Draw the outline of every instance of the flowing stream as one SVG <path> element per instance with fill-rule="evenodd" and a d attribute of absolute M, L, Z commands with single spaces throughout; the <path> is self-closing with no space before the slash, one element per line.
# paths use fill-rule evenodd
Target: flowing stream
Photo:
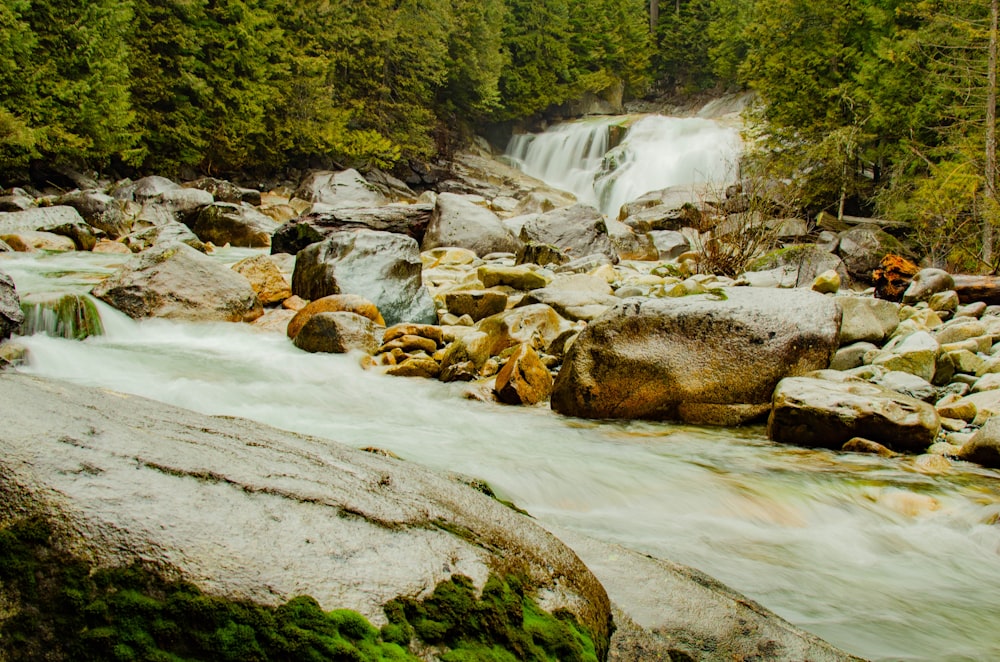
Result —
<path fill-rule="evenodd" d="M 247 325 L 176 323 L 157 319 L 138 323 L 99 303 L 106 335 L 79 341 L 36 335 L 21 339 L 31 350 L 27 373 L 134 393 L 211 414 L 235 415 L 356 446 L 378 446 L 425 465 L 484 478 L 502 495 L 546 522 L 702 569 L 802 627 L 855 654 L 878 660 L 986 660 L 1000 657 L 1000 473 L 961 463 L 944 475 L 923 475 L 908 458 L 886 459 L 773 445 L 760 428 L 718 429 L 643 422 L 593 422 L 560 417 L 544 408 L 516 408 L 465 401 L 454 386 L 427 380 L 395 378 L 364 372 L 354 357 L 301 353 L 284 336 L 257 332 Z M 123 257 L 76 253 L 43 257 L 0 253 L 0 270 L 12 275 L 22 296 L 56 291 L 82 293 L 116 267 Z M 252 251 L 219 250 L 216 258 L 230 264 Z"/>
<path fill-rule="evenodd" d="M 734 179 L 741 143 L 737 128 L 718 121 L 697 117 L 686 118 L 647 115 L 596 117 L 560 124 L 541 134 L 518 134 L 512 137 L 505 156 L 524 172 L 557 188 L 574 193 L 580 202 L 594 206 L 604 214 L 616 217 L 621 205 L 648 192 L 674 186 L 706 184 L 722 187 Z"/>

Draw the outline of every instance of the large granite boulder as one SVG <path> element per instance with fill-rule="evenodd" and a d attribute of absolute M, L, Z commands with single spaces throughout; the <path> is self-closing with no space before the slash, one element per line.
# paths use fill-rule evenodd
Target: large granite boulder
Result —
<path fill-rule="evenodd" d="M 134 256 L 114 274 L 94 287 L 92 294 L 134 318 L 162 317 L 195 321 L 251 321 L 263 315 L 262 307 L 251 285 L 246 278 L 184 243 L 164 243 Z"/>
<path fill-rule="evenodd" d="M 381 345 L 382 328 L 377 326 L 370 318 L 350 312 L 322 312 L 312 315 L 293 339 L 293 344 L 301 350 L 313 353 L 319 352 L 330 353 L 346 353 L 352 351 L 359 351 L 373 355 Z"/>
<path fill-rule="evenodd" d="M 468 196 L 451 193 L 442 193 L 437 196 L 435 207 L 421 245 L 421 250 L 425 251 L 440 247 L 459 247 L 471 250 L 480 256 L 501 252 L 516 253 L 522 249 L 522 244 L 503 224 L 499 217 L 491 211 L 477 204 Z"/>
<path fill-rule="evenodd" d="M 327 204 L 337 208 L 356 207 L 374 207 L 387 204 L 392 201 L 391 193 L 387 187 L 368 181 L 357 170 L 349 169 L 340 172 L 324 171 L 316 171 L 309 174 L 300 184 L 293 196 L 303 200 Z"/>
<path fill-rule="evenodd" d="M 222 246 L 226 244 L 239 247 L 258 248 L 270 247 L 272 235 L 280 225 L 248 204 L 214 203 L 203 208 L 198 212 L 191 226 L 192 231 L 203 241 Z"/>
<path fill-rule="evenodd" d="M 837 380 L 812 377 L 794 377 L 782 380 L 774 391 L 773 408 L 768 421 L 768 436 L 775 441 L 803 446 L 839 449 L 852 438 L 859 437 L 876 442 L 895 451 L 923 453 L 933 442 L 940 428 L 940 418 L 932 405 L 878 385 L 858 380 Z"/>
<path fill-rule="evenodd" d="M 553 245 L 559 248 L 573 259 L 595 254 L 606 255 L 614 264 L 619 261 L 618 253 L 610 238 L 602 215 L 598 210 L 587 205 L 578 204 L 572 206 L 558 209 L 530 218 L 522 227 L 520 237 L 522 241 Z"/>
<path fill-rule="evenodd" d="M 351 608 L 380 626 L 388 621 L 383 606 L 398 597 L 423 599 L 444 581 L 444 590 L 468 583 L 477 595 L 491 579 L 514 579 L 547 612 L 563 609 L 592 633 L 598 659 L 606 658 L 611 627 L 610 603 L 602 586 L 572 551 L 528 517 L 463 484 L 414 464 L 238 419 L 210 417 L 132 396 L 12 374 L 0 376 L 0 402 L 4 402 L 5 424 L 0 432 L 0 526 L 5 527 L 34 515 L 49 519 L 58 546 L 99 567 L 123 568 L 135 564 L 193 584 L 212 595 L 277 606 L 301 594 L 313 597 L 323 611 Z M 2 585 L 0 593 L 7 611 L 20 598 Z"/>
<path fill-rule="evenodd" d="M 559 413 L 587 418 L 673 419 L 712 424 L 735 424 L 767 412 L 773 391 L 780 379 L 827 367 L 837 347 L 841 311 L 831 299 L 807 290 L 761 290 L 750 288 L 726 288 L 712 294 L 663 299 L 627 299 L 590 324 L 572 344 L 555 384 L 550 406 Z"/>
<path fill-rule="evenodd" d="M 32 208 L 21 211 L 0 213 L 0 236 L 23 236 L 8 243 L 29 246 L 37 243 L 27 238 L 32 235 L 23 233 L 38 232 L 52 234 L 71 239 L 75 249 L 90 250 L 96 243 L 98 235 L 104 235 L 102 231 L 88 224 L 76 209 L 66 204 L 49 207 Z M 42 247 L 48 250 L 73 250 L 64 242 L 54 240 L 59 248 L 51 248 L 42 243 Z"/>
<path fill-rule="evenodd" d="M 125 235 L 131 230 L 131 219 L 126 215 L 122 201 L 97 191 L 77 191 L 59 197 L 55 202 L 59 205 L 69 206 L 75 209 L 89 225 L 100 230 L 115 240 Z"/>
<path fill-rule="evenodd" d="M 0 271 L 0 340 L 8 337 L 19 328 L 24 319 L 14 280 Z"/>
<path fill-rule="evenodd" d="M 908 249 L 897 239 L 883 230 L 873 225 L 860 225 L 842 234 L 838 250 L 839 255 L 843 260 L 845 266 L 851 277 L 862 282 L 870 282 L 873 277 L 873 272 L 880 267 L 883 258 L 890 254 L 909 254 Z"/>
<path fill-rule="evenodd" d="M 286 252 L 294 254 L 310 243 L 321 240 L 337 231 L 349 229 L 367 229 L 404 234 L 415 239 L 418 243 L 422 242 L 435 206 L 430 203 L 400 204 L 389 204 L 379 207 L 357 207 L 335 208 L 317 203 L 308 214 L 288 221 L 276 230 L 272 239 L 272 252 Z"/>
<path fill-rule="evenodd" d="M 747 270 L 752 272 L 767 271 L 778 269 L 784 269 L 790 273 L 795 287 L 810 287 L 819 275 L 829 270 L 833 270 L 840 276 L 842 285 L 850 282 L 850 276 L 842 259 L 819 246 L 814 244 L 800 244 L 779 249 L 771 252 L 754 261 Z"/>
<path fill-rule="evenodd" d="M 292 279 L 292 292 L 308 301 L 334 294 L 356 294 L 366 298 L 375 304 L 388 325 L 406 322 L 428 324 L 437 322 L 437 310 L 429 291 L 423 286 L 421 278 L 422 264 L 415 239 L 400 234 L 367 230 L 337 232 L 324 241 L 311 245 L 298 253 Z"/>

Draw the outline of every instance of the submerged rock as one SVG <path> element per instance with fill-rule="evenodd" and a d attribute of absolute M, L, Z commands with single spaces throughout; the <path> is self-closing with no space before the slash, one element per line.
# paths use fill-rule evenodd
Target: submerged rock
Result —
<path fill-rule="evenodd" d="M 198 321 L 251 321 L 261 316 L 263 312 L 259 299 L 247 279 L 183 243 L 165 243 L 157 246 L 135 256 L 111 276 L 94 287 L 92 294 L 133 318 L 162 317 Z"/>
<path fill-rule="evenodd" d="M 751 288 L 722 288 L 715 294 L 690 296 L 673 299 L 627 299 L 590 324 L 573 343 L 554 385 L 552 409 L 563 414 L 588 418 L 679 419 L 694 422 L 728 424 L 764 413 L 775 386 L 782 378 L 828 367 L 837 346 L 841 311 L 828 297 L 806 290 L 759 290 Z"/>
<path fill-rule="evenodd" d="M 383 606 L 397 598 L 428 597 L 441 582 L 458 581 L 480 594 L 495 574 L 520 577 L 521 586 L 546 612 L 565 608 L 592 634 L 599 660 L 606 656 L 611 622 L 610 604 L 603 587 L 574 553 L 532 521 L 479 492 L 419 466 L 237 419 L 209 417 L 132 396 L 12 374 L 0 376 L 0 401 L 5 402 L 5 424 L 0 433 L 0 520 L 6 523 L 35 514 L 50 518 L 63 549 L 74 550 L 100 567 L 124 567 L 135 562 L 192 583 L 210 594 L 274 605 L 307 593 L 325 610 L 351 608 L 379 625 L 388 621 Z"/>

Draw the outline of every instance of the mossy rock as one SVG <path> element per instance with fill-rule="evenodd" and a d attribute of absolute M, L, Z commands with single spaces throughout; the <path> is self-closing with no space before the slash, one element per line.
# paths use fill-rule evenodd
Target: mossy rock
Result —
<path fill-rule="evenodd" d="M 103 335 L 104 331 L 100 315 L 92 298 L 83 295 L 67 294 L 61 297 L 39 299 L 30 296 L 21 302 L 21 309 L 25 317 L 18 332 L 25 336 L 43 333 L 53 337 L 81 340 L 91 336 Z"/>

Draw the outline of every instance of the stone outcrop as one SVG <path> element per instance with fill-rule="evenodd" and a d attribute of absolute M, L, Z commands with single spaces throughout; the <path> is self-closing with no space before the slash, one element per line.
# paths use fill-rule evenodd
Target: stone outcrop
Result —
<path fill-rule="evenodd" d="M 933 442 L 940 428 L 940 420 L 933 406 L 916 399 L 868 382 L 848 379 L 843 381 L 809 377 L 793 377 L 781 381 L 774 392 L 773 407 L 768 423 L 768 437 L 775 441 L 803 446 L 839 449 L 853 437 L 861 437 L 878 443 L 894 451 L 922 453 Z"/>
<path fill-rule="evenodd" d="M 351 207 L 375 207 L 387 204 L 393 200 L 391 193 L 387 187 L 368 181 L 356 170 L 350 169 L 338 172 L 320 171 L 310 173 L 295 192 L 294 196 L 310 202 L 318 202 L 340 208 Z"/>
<path fill-rule="evenodd" d="M 37 513 L 52 520 L 60 544 L 101 566 L 123 567 L 136 562 L 192 583 L 211 594 L 276 606 L 298 595 L 310 594 L 324 610 L 354 609 L 378 625 L 387 622 L 382 606 L 398 596 L 426 596 L 440 582 L 462 574 L 480 591 L 490 575 L 517 576 L 545 610 L 567 609 L 593 634 L 601 659 L 607 652 L 611 621 L 610 605 L 603 587 L 570 549 L 529 519 L 483 494 L 417 465 L 237 419 L 209 417 L 136 397 L 13 374 L 0 376 L 0 401 L 5 402 L 5 424 L 0 433 L 0 525 Z"/>
<path fill-rule="evenodd" d="M 262 307 L 255 292 L 246 278 L 185 244 L 166 242 L 135 256 L 110 277 L 94 287 L 92 294 L 133 318 L 161 317 L 197 321 L 251 321 L 262 315 Z"/>
<path fill-rule="evenodd" d="M 198 212 L 190 226 L 192 230 L 202 241 L 221 246 L 228 244 L 239 247 L 260 248 L 270 247 L 272 235 L 280 225 L 253 207 L 245 204 L 215 203 L 203 208 Z"/>
<path fill-rule="evenodd" d="M 532 242 L 556 246 L 573 259 L 596 254 L 606 255 L 614 264 L 618 262 L 618 253 L 611 241 L 602 215 L 594 208 L 587 205 L 579 204 L 562 208 L 533 217 L 526 221 L 520 232 L 520 239 L 525 242 Z"/>
<path fill-rule="evenodd" d="M 312 245 L 298 253 L 292 279 L 292 292 L 309 301 L 333 294 L 357 294 L 373 302 L 389 326 L 400 322 L 433 323 L 437 321 L 436 308 L 430 294 L 422 283 L 422 266 L 416 241 L 406 235 L 368 230 L 339 231 L 323 241 Z"/>
<path fill-rule="evenodd" d="M 119 238 L 127 234 L 131 228 L 131 221 L 125 213 L 122 202 L 106 194 L 95 191 L 77 191 L 57 198 L 57 204 L 73 207 L 89 225 L 101 231 L 113 239 Z"/>
<path fill-rule="evenodd" d="M 758 416 L 767 410 L 775 386 L 783 378 L 827 367 L 836 349 L 841 311 L 831 299 L 807 290 L 759 290 L 752 288 L 727 288 L 716 294 L 688 296 L 675 299 L 627 299 L 590 324 L 573 343 L 557 378 L 551 400 L 552 408 L 562 414 L 591 418 L 677 419 L 706 423 L 730 423 Z"/>
<path fill-rule="evenodd" d="M 441 193 L 437 198 L 435 207 L 421 245 L 423 251 L 441 247 L 457 247 L 469 249 L 481 257 L 493 253 L 516 253 L 522 249 L 522 242 L 512 235 L 493 212 L 475 203 L 471 197 L 450 193 Z"/>
<path fill-rule="evenodd" d="M 7 275 L 0 271 L 0 340 L 7 338 L 18 329 L 23 321 L 24 317 L 20 307 L 20 302 L 14 281 Z"/>

